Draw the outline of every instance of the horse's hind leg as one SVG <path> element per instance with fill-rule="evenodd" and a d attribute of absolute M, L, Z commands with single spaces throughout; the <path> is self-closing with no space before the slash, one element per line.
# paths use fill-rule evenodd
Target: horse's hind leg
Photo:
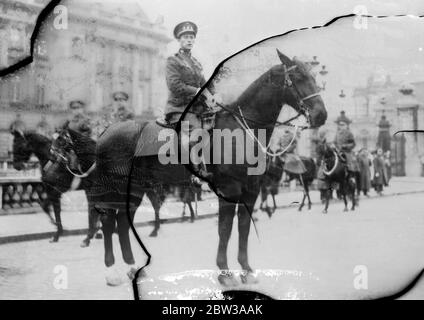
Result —
<path fill-rule="evenodd" d="M 341 191 L 343 192 L 341 192 L 344 203 L 345 206 L 343 211 L 346 212 L 348 211 L 348 205 L 346 192 L 345 188 L 342 189 L 345 189 Z M 354 202 L 354 197 L 353 200 Z"/>
<path fill-rule="evenodd" d="M 253 271 L 248 262 L 248 240 L 250 229 L 251 220 L 251 216 L 250 216 L 253 211 L 254 204 L 256 197 L 251 194 L 245 198 L 245 203 L 240 203 L 238 207 L 238 213 L 237 211 L 238 219 L 239 245 L 238 260 L 242 268 L 243 272 L 241 276 L 242 283 L 256 283 L 257 279 L 252 275 Z"/>
<path fill-rule="evenodd" d="M 99 216 L 97 211 L 94 206 L 94 204 L 89 201 L 88 206 L 88 231 L 86 237 L 82 242 L 80 246 L 84 248 L 84 247 L 88 247 L 90 244 L 90 242 L 94 237 L 98 230 L 97 223 L 98 225 L 98 218 Z"/>
<path fill-rule="evenodd" d="M 306 197 L 306 192 L 305 194 L 304 192 L 303 197 L 301 204 L 299 206 L 298 211 L 302 211 Z"/>
<path fill-rule="evenodd" d="M 218 277 L 218 281 L 224 286 L 233 286 L 237 285 L 237 282 L 233 275 L 229 271 L 227 259 L 227 250 L 228 244 L 231 234 L 235 212 L 236 204 L 228 202 L 221 198 L 219 198 L 219 204 L 218 227 L 219 241 L 217 257 L 217 265 L 221 272 L 221 273 Z"/>

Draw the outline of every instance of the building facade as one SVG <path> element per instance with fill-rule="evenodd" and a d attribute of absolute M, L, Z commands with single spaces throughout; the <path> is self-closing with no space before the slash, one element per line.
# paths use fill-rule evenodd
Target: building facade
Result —
<path fill-rule="evenodd" d="M 424 126 L 424 81 L 407 84 L 392 82 L 391 77 L 386 77 L 386 81 L 376 81 L 370 76 L 365 87 L 359 87 L 354 90 L 354 97 L 355 105 L 352 114 L 348 115 L 353 121 L 351 128 L 355 136 L 358 148 L 364 147 L 370 150 L 375 150 L 377 145 L 378 129 L 378 124 L 383 114 L 390 123 L 392 165 L 394 170 L 394 174 L 400 176 L 422 176 L 422 165 L 424 158 L 424 135 L 420 133 L 401 133 L 393 135 L 400 130 L 418 130 Z"/>
<path fill-rule="evenodd" d="M 29 67 L 0 80 L 0 159 L 10 158 L 11 137 L 8 131 L 10 125 L 18 115 L 25 123 L 28 128 L 48 130 L 45 125 L 53 127 L 67 116 L 69 102 L 73 100 L 83 100 L 86 104 L 87 112 L 94 118 L 100 118 L 103 114 L 112 112 L 112 93 L 118 91 L 126 91 L 130 97 L 129 104 L 136 116 L 148 119 L 154 118 L 166 104 L 165 62 L 167 45 L 170 41 L 161 23 L 151 23 L 136 1 L 124 4 L 114 1 L 74 0 L 63 2 L 60 8 L 45 21 L 34 48 L 34 61 Z M 29 53 L 29 40 L 38 14 L 47 1 L 33 0 L 4 0 L 0 6 L 0 65 L 4 67 L 12 64 Z"/>

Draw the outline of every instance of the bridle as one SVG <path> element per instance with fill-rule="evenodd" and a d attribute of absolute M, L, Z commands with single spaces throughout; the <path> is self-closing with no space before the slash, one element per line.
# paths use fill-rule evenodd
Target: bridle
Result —
<path fill-rule="evenodd" d="M 286 148 L 278 152 L 273 152 L 267 151 L 270 149 L 271 141 L 269 142 L 267 146 L 264 146 L 255 135 L 249 126 L 247 121 L 263 126 L 270 126 L 270 124 L 262 124 L 255 120 L 245 117 L 240 106 L 237 106 L 237 111 L 232 110 L 224 105 L 217 103 L 217 105 L 232 115 L 238 123 L 249 135 L 254 141 L 256 141 L 264 153 L 272 157 L 279 156 L 285 153 L 289 149 L 296 139 L 297 134 L 299 129 L 304 130 L 310 128 L 310 123 L 309 106 L 305 101 L 309 100 L 320 95 L 320 93 L 316 92 L 305 97 L 301 98 L 300 92 L 294 84 L 290 77 L 290 72 L 296 69 L 297 65 L 288 67 L 283 63 L 284 73 L 284 81 L 283 85 L 276 85 L 271 82 L 272 84 L 285 90 L 288 88 L 292 88 L 295 96 L 298 113 L 297 115 L 283 122 L 277 121 L 273 126 L 290 126 L 296 128 L 292 139 Z M 303 115 L 304 115 L 308 123 L 308 126 L 299 126 L 290 122 L 298 118 Z"/>
<path fill-rule="evenodd" d="M 59 149 L 57 148 L 52 144 L 51 151 L 56 157 L 61 159 L 63 161 L 68 172 L 72 174 L 74 177 L 79 178 L 85 178 L 89 176 L 96 167 L 96 162 L 94 162 L 91 166 L 86 172 L 82 172 L 82 169 L 79 163 L 78 166 L 78 170 L 80 171 L 79 173 L 75 173 L 69 166 L 69 159 L 61 153 Z M 66 144 L 74 147 L 74 143 L 71 137 L 68 132 L 63 132 L 58 136 L 65 140 Z"/>

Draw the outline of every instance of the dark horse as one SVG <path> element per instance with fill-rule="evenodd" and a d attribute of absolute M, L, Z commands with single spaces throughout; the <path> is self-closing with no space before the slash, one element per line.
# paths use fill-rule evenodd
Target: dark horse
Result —
<path fill-rule="evenodd" d="M 122 177 L 121 174 L 126 167 L 114 166 L 113 170 L 117 170 L 117 180 L 115 180 L 116 193 L 109 194 L 106 200 L 108 204 L 107 206 L 96 205 L 95 209 L 100 215 L 104 237 L 105 257 L 105 264 L 108 269 L 106 277 L 107 284 L 113 286 L 121 284 L 122 280 L 118 272 L 113 268 L 114 264 L 114 258 L 112 242 L 112 234 L 117 231 L 124 261 L 128 266 L 128 277 L 132 279 L 137 270 L 131 248 L 129 237 L 130 222 L 122 208 L 122 203 L 125 199 L 120 193 L 125 192 L 126 177 Z M 91 167 L 96 163 L 96 168 L 87 177 L 86 187 L 89 195 L 95 195 L 98 189 L 98 179 L 102 179 L 105 172 L 99 165 L 104 164 L 99 160 L 92 157 L 96 152 L 96 144 L 93 140 L 78 132 L 69 128 L 63 129 L 53 143 L 53 149 L 63 158 L 67 158 L 67 151 L 72 149 L 77 155 L 78 160 L 83 168 Z M 131 224 L 133 221 L 135 213 L 145 194 L 150 201 L 154 210 L 155 216 L 154 228 L 150 234 L 150 237 L 156 237 L 160 228 L 160 210 L 168 194 L 172 192 L 171 186 L 167 184 L 146 186 L 136 195 L 137 201 L 132 203 L 131 214 Z M 195 221 L 195 213 L 191 204 L 191 199 L 186 198 L 192 194 L 191 188 L 192 188 L 191 180 L 179 190 L 178 195 L 185 205 L 188 204 L 191 215 L 191 222 Z M 95 196 L 89 196 L 92 202 L 99 199 Z M 134 124 L 133 121 L 122 122 L 123 125 Z M 113 184 L 107 186 L 113 188 Z M 105 197 L 100 200 L 105 201 Z"/>
<path fill-rule="evenodd" d="M 273 212 L 275 212 L 277 205 L 276 207 L 275 195 L 278 194 L 278 186 L 281 180 L 283 172 L 285 172 L 289 181 L 297 179 L 304 189 L 304 195 L 298 210 L 301 211 L 304 206 L 306 198 L 308 199 L 308 209 L 310 210 L 312 205 L 309 193 L 309 189 L 313 181 L 316 177 L 316 166 L 315 162 L 312 158 L 300 156 L 300 158 L 306 170 L 303 174 L 296 174 L 286 170 L 284 170 L 284 162 L 280 157 L 276 156 L 272 157 L 269 157 L 269 162 L 266 173 L 264 174 L 261 185 L 261 200 L 260 209 L 266 211 L 271 218 Z M 271 208 L 267 205 L 264 209 L 263 204 L 266 202 L 269 195 L 271 195 L 273 200 L 273 208 Z"/>
<path fill-rule="evenodd" d="M 333 189 L 338 185 L 338 190 L 344 202 L 345 206 L 344 211 L 348 211 L 348 207 L 347 197 L 351 198 L 352 204 L 351 211 L 355 210 L 356 200 L 355 194 L 356 190 L 356 173 L 348 171 L 345 159 L 338 149 L 334 146 L 326 143 L 322 151 L 323 167 L 321 170 L 323 170 L 324 178 L 323 184 L 327 187 L 325 194 L 325 207 L 322 213 L 327 213 L 330 199 L 333 193 Z"/>
<path fill-rule="evenodd" d="M 181 164 L 163 164 L 158 156 L 135 156 L 135 151 L 142 132 L 142 126 L 133 120 L 114 124 L 99 137 L 97 148 L 97 169 L 90 195 L 98 207 L 105 211 L 105 217 L 116 214 L 123 223 L 130 224 L 146 190 L 159 190 L 165 186 L 184 184 L 192 174 L 188 167 Z M 264 144 L 268 144 L 283 105 L 287 104 L 306 117 L 311 127 L 319 127 L 325 123 L 327 116 L 326 110 L 313 77 L 304 64 L 297 60 L 292 60 L 278 52 L 281 63 L 273 67 L 252 83 L 236 101 L 230 105 L 222 106 L 224 110 L 217 113 L 212 139 L 226 129 L 231 132 L 236 129 L 253 134 L 245 138 L 255 140 L 254 145 L 258 145 L 259 128 L 266 132 Z M 229 269 L 227 262 L 227 247 L 231 232 L 235 214 L 237 211 L 239 228 L 239 247 L 238 260 L 243 270 L 241 279 L 245 284 L 256 280 L 249 264 L 247 252 L 251 218 L 251 214 L 260 190 L 260 175 L 253 175 L 249 169 L 255 167 L 245 159 L 241 164 L 234 161 L 230 163 L 224 162 L 224 152 L 212 146 L 212 155 L 220 154 L 220 160 L 208 166 L 208 170 L 212 173 L 213 177 L 208 183 L 219 197 L 219 212 L 218 227 L 219 241 L 217 259 L 217 264 L 221 272 L 217 279 L 223 286 L 231 286 L 238 283 Z M 124 259 L 128 264 L 134 261 L 128 236 L 124 244 L 121 240 L 121 246 L 126 245 L 128 249 L 123 251 Z M 231 151 L 234 159 L 239 147 L 233 138 L 225 151 L 226 156 Z M 114 262 L 112 249 L 110 245 L 105 251 L 105 261 L 107 266 L 112 266 Z M 185 112 L 197 101 L 196 97 Z M 138 237 L 133 225 L 131 225 L 134 235 Z"/>
<path fill-rule="evenodd" d="M 24 132 L 13 129 L 11 132 L 14 137 L 13 142 L 13 167 L 17 170 L 24 170 L 32 154 L 38 158 L 41 168 L 41 177 L 47 196 L 46 198 L 39 197 L 40 201 L 40 205 L 43 210 L 49 217 L 52 223 L 57 226 L 57 230 L 51 242 L 57 242 L 63 231 L 61 219 L 61 196 L 70 189 L 73 179 L 73 175 L 68 171 L 63 163 L 56 161 L 57 160 L 50 151 L 52 142 L 49 138 L 34 132 Z M 87 246 L 98 230 L 97 225 L 97 213 L 89 201 L 89 228 L 87 236 L 83 241 L 82 246 Z M 84 179 L 78 188 L 85 191 L 86 185 Z M 55 220 L 51 217 L 51 205 L 53 208 Z"/>

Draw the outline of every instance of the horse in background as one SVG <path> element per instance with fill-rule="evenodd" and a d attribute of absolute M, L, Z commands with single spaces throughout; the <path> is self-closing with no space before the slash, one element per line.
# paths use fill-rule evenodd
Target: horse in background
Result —
<path fill-rule="evenodd" d="M 298 209 L 301 212 L 305 204 L 305 200 L 308 199 L 308 208 L 310 211 L 312 204 L 309 193 L 311 185 L 315 178 L 317 173 L 315 161 L 309 157 L 299 156 L 306 170 L 304 173 L 300 174 L 294 173 L 284 169 L 284 162 L 279 156 L 269 157 L 269 163 L 267 167 L 268 168 L 263 178 L 261 186 L 261 200 L 260 209 L 267 212 L 270 218 L 277 208 L 275 197 L 278 193 L 280 183 L 284 171 L 287 177 L 286 183 L 296 179 L 302 186 L 304 195 Z M 273 200 L 273 208 L 269 208 L 267 201 L 269 195 L 271 195 Z M 262 206 L 266 202 L 266 207 Z"/>
<path fill-rule="evenodd" d="M 345 159 L 340 151 L 333 145 L 326 143 L 322 151 L 322 162 L 323 178 L 321 178 L 322 185 L 326 187 L 326 192 L 324 192 L 325 198 L 325 205 L 323 213 L 328 213 L 329 202 L 333 194 L 333 190 L 337 187 L 345 205 L 344 212 L 348 212 L 348 197 L 352 203 L 351 210 L 354 211 L 356 204 L 356 174 L 348 170 Z"/>
<path fill-rule="evenodd" d="M 39 194 L 38 196 L 42 210 L 47 214 L 50 220 L 57 228 L 56 232 L 50 242 L 58 242 L 60 237 L 63 233 L 63 228 L 61 218 L 61 200 L 62 194 L 70 190 L 73 179 L 73 175 L 67 170 L 65 165 L 56 158 L 51 152 L 52 141 L 43 135 L 31 131 L 25 132 L 18 130 L 12 129 L 11 133 L 13 136 L 13 168 L 19 171 L 24 170 L 33 154 L 38 158 L 40 164 L 41 176 L 41 180 L 45 189 L 46 196 Z M 98 230 L 97 221 L 97 214 L 89 201 L 89 227 L 87 235 L 81 245 L 83 247 L 88 246 L 90 241 L 95 235 Z M 78 190 L 84 190 L 84 182 L 83 180 Z M 53 208 L 54 214 L 54 220 L 51 214 L 51 207 Z"/>

